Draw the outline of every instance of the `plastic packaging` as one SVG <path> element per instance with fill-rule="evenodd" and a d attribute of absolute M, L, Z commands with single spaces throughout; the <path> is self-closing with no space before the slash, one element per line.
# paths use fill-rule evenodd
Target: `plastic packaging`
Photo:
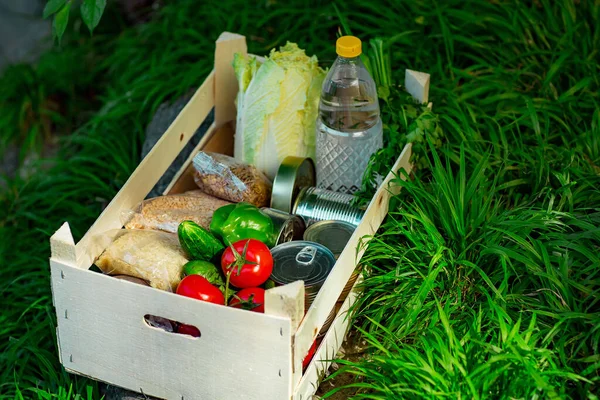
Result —
<path fill-rule="evenodd" d="M 371 155 L 383 146 L 382 124 L 375 82 L 360 59 L 361 49 L 361 40 L 352 36 L 343 36 L 336 41 L 337 58 L 327 75 L 322 87 L 316 131 L 317 141 L 316 157 L 317 171 L 317 187 L 337 192 L 352 194 L 361 187 L 363 175 L 368 165 Z"/>
<path fill-rule="evenodd" d="M 230 203 L 207 194 L 200 190 L 196 190 L 186 192 L 181 194 L 161 196 L 146 200 L 142 202 L 133 210 L 126 212 L 123 216 L 125 228 L 130 229 L 142 229 L 159 230 L 172 233 L 176 233 L 180 223 L 185 220 L 190 220 L 207 229 L 209 229 L 210 224 L 214 211 L 221 207 L 232 203 Z"/>
<path fill-rule="evenodd" d="M 171 233 L 147 230 L 139 230 L 121 229 L 109 231 L 95 238 L 98 245 L 105 249 L 95 262 L 96 266 L 105 274 L 114 275 L 126 275 L 147 281 L 152 287 L 162 290 L 174 292 L 181 279 L 183 265 L 189 261 L 179 243 L 177 235 Z"/>
<path fill-rule="evenodd" d="M 233 202 L 246 202 L 259 207 L 269 206 L 272 189 L 272 183 L 268 177 L 254 166 L 238 162 L 232 157 L 216 153 L 200 152 L 192 159 L 195 170 L 194 179 L 198 187 L 206 193 L 219 198 Z"/>

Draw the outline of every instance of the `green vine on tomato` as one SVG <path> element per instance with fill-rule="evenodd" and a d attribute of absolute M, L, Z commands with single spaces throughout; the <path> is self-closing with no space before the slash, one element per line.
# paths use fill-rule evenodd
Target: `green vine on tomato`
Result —
<path fill-rule="evenodd" d="M 238 241 L 230 245 L 223 253 L 221 260 L 221 268 L 226 277 L 225 292 L 225 298 L 229 299 L 229 288 L 230 284 L 240 289 L 257 288 L 266 282 L 269 278 L 273 269 L 273 259 L 270 251 L 267 245 L 262 242 L 255 239 L 247 239 Z"/>

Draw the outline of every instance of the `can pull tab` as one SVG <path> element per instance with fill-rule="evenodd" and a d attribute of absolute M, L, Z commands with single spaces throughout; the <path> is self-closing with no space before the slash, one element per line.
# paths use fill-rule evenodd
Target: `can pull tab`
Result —
<path fill-rule="evenodd" d="M 315 247 L 307 246 L 306 246 L 297 254 L 296 258 L 296 262 L 301 265 L 310 265 L 314 261 L 316 254 L 317 250 Z"/>

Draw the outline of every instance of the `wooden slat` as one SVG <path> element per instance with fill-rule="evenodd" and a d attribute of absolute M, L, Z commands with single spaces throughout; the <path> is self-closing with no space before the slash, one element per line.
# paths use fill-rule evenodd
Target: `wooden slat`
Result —
<path fill-rule="evenodd" d="M 368 207 L 360 224 L 356 229 L 316 297 L 295 336 L 294 345 L 294 356 L 295 360 L 306 354 L 324 323 L 330 311 L 334 306 L 342 291 L 355 269 L 365 250 L 364 246 L 359 246 L 362 237 L 370 236 L 374 234 L 387 214 L 389 199 L 391 194 L 388 187 L 400 169 L 404 169 L 408 174 L 413 169 L 410 162 L 411 150 L 411 145 L 407 144 L 391 171 L 385 179 Z"/>
<path fill-rule="evenodd" d="M 52 282 L 59 332 L 59 343 L 62 362 L 67 370 L 152 396 L 169 399 L 238 399 L 255 400 L 291 398 L 291 325 L 289 319 L 204 302 L 121 280 L 88 270 L 72 267 L 51 259 Z M 193 325 L 200 329 L 202 337 L 196 338 L 172 333 L 148 326 L 144 320 L 146 313 Z"/>
<path fill-rule="evenodd" d="M 88 269 L 101 250 L 92 245 L 95 236 L 112 229 L 122 228 L 121 213 L 130 210 L 146 197 L 152 188 L 179 154 L 202 123 L 214 105 L 214 72 L 211 72 L 203 83 L 147 156 L 143 159 L 124 185 L 81 240 L 76 246 L 77 262 L 79 267 Z"/>
<path fill-rule="evenodd" d="M 234 53 L 239 52 L 245 55 L 247 54 L 247 48 L 245 36 L 228 32 L 223 32 L 216 42 L 215 57 L 215 70 L 216 74 L 215 85 L 215 123 L 217 127 L 236 119 L 236 109 L 234 101 L 238 91 L 238 84 L 232 64 Z"/>
<path fill-rule="evenodd" d="M 305 315 L 304 302 L 305 304 L 305 290 L 303 281 L 297 281 L 290 284 L 273 288 L 266 291 L 265 296 L 265 314 L 289 318 L 291 323 L 291 331 L 293 336 Z M 295 385 L 302 375 L 302 362 L 297 360 L 291 364 L 292 377 L 290 375 L 289 386 L 291 391 L 294 389 Z"/>
<path fill-rule="evenodd" d="M 405 86 L 407 90 L 413 98 L 417 100 L 422 104 L 428 103 L 429 92 L 430 78 L 430 74 L 411 70 L 407 69 L 405 72 Z"/>
<path fill-rule="evenodd" d="M 355 283 L 350 293 L 343 303 L 332 324 L 316 351 L 314 356 L 301 379 L 299 384 L 294 393 L 293 400 L 310 400 L 317 389 L 314 382 L 320 382 L 336 356 L 343 342 L 349 327 L 349 322 L 348 313 L 350 308 L 356 300 L 357 296 L 356 286 L 363 280 L 359 277 Z"/>
<path fill-rule="evenodd" d="M 68 222 L 65 222 L 53 235 L 50 239 L 51 249 L 51 258 L 67 264 L 75 266 L 77 261 L 75 243 Z"/>
<path fill-rule="evenodd" d="M 305 289 L 303 281 L 297 281 L 290 284 L 269 289 L 265 293 L 265 314 L 283 317 L 290 319 L 292 332 L 295 332 L 304 316 Z"/>

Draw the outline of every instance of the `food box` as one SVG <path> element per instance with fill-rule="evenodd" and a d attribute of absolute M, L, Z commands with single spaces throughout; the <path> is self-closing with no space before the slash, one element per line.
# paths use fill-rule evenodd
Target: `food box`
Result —
<path fill-rule="evenodd" d="M 374 234 L 387 214 L 388 200 L 397 188 L 389 184 L 399 169 L 411 172 L 411 145 L 406 146 L 366 210 L 364 216 L 309 309 L 304 311 L 304 287 L 301 281 L 267 290 L 264 314 L 204 302 L 119 279 L 89 270 L 104 249 L 93 238 L 104 231 L 123 228 L 122 215 L 144 199 L 214 107 L 214 122 L 164 193 L 179 193 L 196 188 L 192 174 L 192 157 L 200 150 L 232 155 L 236 111 L 234 102 L 238 85 L 231 65 L 234 52 L 247 52 L 245 37 L 225 31 L 216 42 L 215 67 L 150 153 L 144 158 L 125 184 L 79 242 L 75 243 L 67 221 L 51 237 L 51 282 L 58 325 L 56 330 L 61 362 L 67 371 L 159 398 L 182 400 L 195 399 L 250 399 L 254 400 L 279 399 L 307 400 L 315 393 L 324 374 L 341 345 L 348 328 L 347 312 L 356 295 L 355 289 L 339 304 L 340 297 L 364 251 L 360 238 Z M 201 331 L 201 337 L 175 334 L 148 325 L 144 319 L 148 314 L 197 326 Z M 406 86 L 412 96 L 422 102 L 428 101 L 429 74 L 406 70 Z M 323 337 L 308 367 L 303 370 L 302 361 L 334 307 L 338 314 Z"/>

